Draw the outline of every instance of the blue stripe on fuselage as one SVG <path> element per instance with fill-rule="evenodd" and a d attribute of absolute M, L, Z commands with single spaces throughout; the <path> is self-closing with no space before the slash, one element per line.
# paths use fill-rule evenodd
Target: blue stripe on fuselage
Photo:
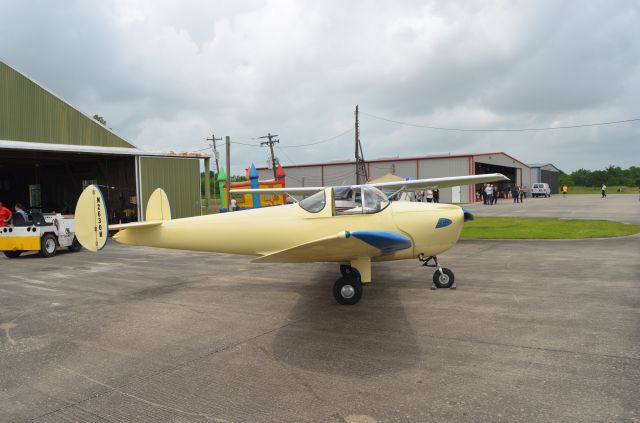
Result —
<path fill-rule="evenodd" d="M 408 237 L 394 232 L 384 231 L 358 231 L 354 232 L 351 232 L 351 236 L 355 237 L 382 251 L 384 254 L 388 254 L 411 247 L 412 243 Z"/>

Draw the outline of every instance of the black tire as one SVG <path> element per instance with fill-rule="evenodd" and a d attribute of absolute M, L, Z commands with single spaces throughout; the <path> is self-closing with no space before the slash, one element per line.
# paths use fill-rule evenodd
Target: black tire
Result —
<path fill-rule="evenodd" d="M 57 248 L 57 244 L 56 239 L 54 235 L 50 233 L 44 235 L 41 239 L 41 244 L 40 255 L 45 258 L 51 257 L 56 254 Z"/>
<path fill-rule="evenodd" d="M 69 251 L 73 252 L 77 252 L 81 250 L 82 248 L 82 246 L 75 236 L 74 237 L 74 238 L 71 245 L 68 247 Z"/>
<path fill-rule="evenodd" d="M 6 257 L 11 259 L 19 257 L 22 253 L 24 251 L 18 250 L 13 250 L 11 251 L 4 251 L 4 254 Z"/>
<path fill-rule="evenodd" d="M 340 267 L 340 272 L 342 276 L 346 276 L 350 274 L 351 272 L 351 266 L 343 264 L 341 264 Z"/>
<path fill-rule="evenodd" d="M 354 275 L 349 275 L 339 278 L 335 283 L 333 289 L 333 294 L 336 301 L 342 305 L 355 305 L 361 299 L 363 291 L 362 283 L 358 277 Z"/>
<path fill-rule="evenodd" d="M 441 274 L 439 270 L 436 270 L 433 275 L 433 282 L 437 288 L 449 288 L 453 285 L 454 281 L 454 274 L 450 269 L 446 268 L 442 268 L 443 273 Z"/>

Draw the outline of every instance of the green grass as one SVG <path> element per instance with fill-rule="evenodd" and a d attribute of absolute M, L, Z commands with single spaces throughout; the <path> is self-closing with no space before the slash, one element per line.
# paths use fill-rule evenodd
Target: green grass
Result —
<path fill-rule="evenodd" d="M 569 186 L 569 194 L 601 194 L 601 190 L 600 187 L 571 186 Z M 638 194 L 638 187 L 612 186 L 608 186 L 607 191 L 607 195 L 612 194 Z M 619 189 L 623 190 L 620 193 Z M 560 189 L 563 187 L 561 185 Z"/>
<path fill-rule="evenodd" d="M 526 218 L 504 217 L 476 217 L 474 221 L 466 222 L 460 239 L 575 239 L 612 237 L 625 236 L 640 233 L 640 225 L 633 225 L 603 220 L 565 220 L 554 218 Z"/>

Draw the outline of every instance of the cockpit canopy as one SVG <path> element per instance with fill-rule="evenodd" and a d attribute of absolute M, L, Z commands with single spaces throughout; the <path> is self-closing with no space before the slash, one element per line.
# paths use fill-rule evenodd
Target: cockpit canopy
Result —
<path fill-rule="evenodd" d="M 371 214 L 379 212 L 386 208 L 390 203 L 386 195 L 378 189 L 372 186 L 342 186 L 333 188 L 333 207 L 336 215 L 357 214 Z M 325 191 L 320 191 L 315 194 L 299 202 L 300 207 L 309 212 L 316 213 L 324 209 L 327 201 Z"/>

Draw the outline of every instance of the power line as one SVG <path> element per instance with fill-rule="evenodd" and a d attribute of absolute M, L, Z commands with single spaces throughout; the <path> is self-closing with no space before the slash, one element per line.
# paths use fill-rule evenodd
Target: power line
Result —
<path fill-rule="evenodd" d="M 321 140 L 309 143 L 304 144 L 280 146 L 279 148 L 296 148 L 309 146 L 316 145 L 328 142 L 343 136 L 351 132 L 354 128 L 355 127 L 350 127 L 349 129 L 334 136 Z"/>
<path fill-rule="evenodd" d="M 468 132 L 516 132 L 539 131 L 543 131 L 563 129 L 570 129 L 608 125 L 610 125 L 640 121 L 640 118 L 636 118 L 624 120 L 604 122 L 583 124 L 563 126 L 551 127 L 528 128 L 506 129 L 465 129 L 459 128 L 439 127 L 427 125 L 417 124 L 390 119 L 374 115 L 364 112 L 360 112 L 360 114 L 376 119 L 392 123 L 408 126 L 434 130 Z"/>
<path fill-rule="evenodd" d="M 244 143 L 236 141 L 231 141 L 232 144 L 242 145 L 244 146 L 255 147 L 260 148 L 262 146 L 257 144 L 252 144 Z"/>
<path fill-rule="evenodd" d="M 281 146 L 277 146 L 277 148 L 278 152 L 282 153 L 287 159 L 291 164 L 295 164 L 295 163 L 288 155 L 285 151 L 281 149 Z"/>

